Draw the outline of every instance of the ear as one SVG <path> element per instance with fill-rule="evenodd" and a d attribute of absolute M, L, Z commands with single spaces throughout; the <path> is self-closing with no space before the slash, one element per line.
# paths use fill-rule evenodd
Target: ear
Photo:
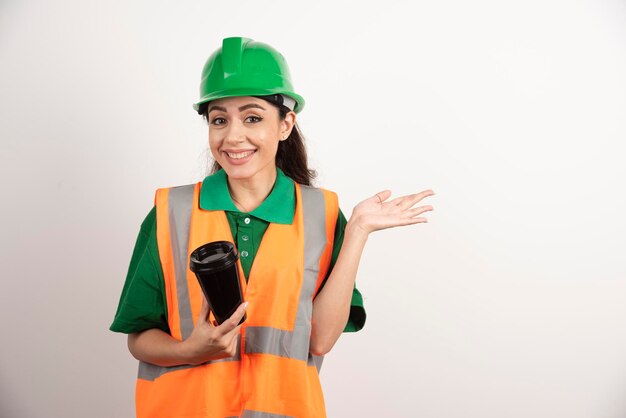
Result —
<path fill-rule="evenodd" d="M 291 111 L 286 114 L 285 118 L 281 122 L 281 127 L 280 136 L 279 140 L 282 141 L 286 140 L 289 136 L 295 124 L 296 120 L 296 116 L 295 112 Z"/>

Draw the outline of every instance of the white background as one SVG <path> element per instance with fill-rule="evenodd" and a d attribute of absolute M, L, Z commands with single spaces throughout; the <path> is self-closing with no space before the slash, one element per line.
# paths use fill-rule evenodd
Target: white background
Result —
<path fill-rule="evenodd" d="M 347 217 L 356 203 L 387 187 L 397 195 L 432 188 L 430 223 L 373 233 L 367 245 L 357 279 L 369 317 L 361 333 L 344 334 L 323 365 L 322 378 L 329 417 L 512 418 L 618 418 L 626 416 L 626 200 L 624 196 L 626 120 L 626 2 L 614 0 L 446 1 L 376 2 L 82 1 L 0 1 L 0 117 L 2 204 L 0 319 L 0 417 L 132 417 L 136 362 L 127 351 L 125 336 L 109 332 L 140 223 L 152 206 L 155 188 L 201 181 L 207 165 L 206 123 L 192 111 L 203 63 L 226 36 L 245 36 L 274 45 L 288 59 L 297 91 L 308 101 L 298 120 L 307 138 L 311 164 L 320 174 L 317 185 L 336 191 Z"/>

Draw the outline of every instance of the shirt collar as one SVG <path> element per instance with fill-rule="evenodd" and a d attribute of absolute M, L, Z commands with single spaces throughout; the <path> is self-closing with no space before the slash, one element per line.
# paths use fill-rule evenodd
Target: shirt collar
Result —
<path fill-rule="evenodd" d="M 271 223 L 292 224 L 295 211 L 295 187 L 294 182 L 291 178 L 287 177 L 281 169 L 276 167 L 277 176 L 272 190 L 265 200 L 249 214 Z M 227 182 L 227 174 L 222 168 L 220 170 L 204 179 L 200 193 L 200 208 L 204 210 L 221 210 L 241 213 L 235 205 L 230 195 Z"/>

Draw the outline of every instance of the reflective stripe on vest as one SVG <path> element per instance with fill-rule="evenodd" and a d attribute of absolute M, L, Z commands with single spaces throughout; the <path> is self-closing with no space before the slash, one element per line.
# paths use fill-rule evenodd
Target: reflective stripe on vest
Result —
<path fill-rule="evenodd" d="M 172 251 L 173 270 L 176 280 L 176 292 L 178 304 L 178 315 L 180 326 L 180 339 L 184 340 L 190 336 L 194 326 L 187 282 L 188 255 L 189 232 L 195 185 L 194 184 L 169 188 L 168 196 L 168 214 L 169 234 Z M 163 367 L 139 361 L 138 378 L 152 381 L 165 373 L 190 368 L 198 365 L 187 365 Z M 209 361 L 201 364 L 202 365 L 216 362 L 240 360 L 240 341 L 241 337 L 239 334 L 236 355 L 230 358 Z"/>
<path fill-rule="evenodd" d="M 241 418 L 293 418 L 288 416 L 269 413 L 256 411 L 246 410 L 244 410 L 242 416 L 241 414 Z"/>
<path fill-rule="evenodd" d="M 186 339 L 190 336 L 194 326 L 186 280 L 187 260 L 191 212 L 193 201 L 194 189 L 194 185 L 188 185 L 173 188 L 169 190 L 168 199 L 170 238 L 173 255 L 174 271 L 176 279 L 176 288 L 182 340 Z"/>
<path fill-rule="evenodd" d="M 264 412 L 254 411 L 248 410 L 244 410 L 242 416 L 241 414 L 241 418 L 293 418 L 288 416 L 282 415 L 273 414 Z M 231 417 L 225 417 L 228 418 L 240 418 L 237 416 L 233 416 Z"/>
<path fill-rule="evenodd" d="M 158 410 L 160 414 L 217 417 L 237 416 L 250 418 L 325 417 L 323 397 L 318 375 L 323 358 L 309 353 L 313 299 L 329 269 L 338 209 L 336 195 L 329 191 L 296 184 L 296 211 L 292 225 L 270 223 L 265 233 L 246 284 L 240 261 L 238 265 L 244 297 L 249 303 L 247 321 L 242 325 L 235 356 L 194 366 L 161 367 L 140 362 L 137 384 L 137 417 L 153 416 Z M 223 211 L 204 211 L 198 206 L 201 183 L 194 185 L 158 190 L 154 201 L 157 206 L 157 237 L 165 281 L 168 316 L 171 335 L 181 341 L 189 336 L 199 313 L 202 296 L 197 280 L 188 268 L 189 252 L 207 242 L 217 240 L 233 240 L 228 221 Z"/>

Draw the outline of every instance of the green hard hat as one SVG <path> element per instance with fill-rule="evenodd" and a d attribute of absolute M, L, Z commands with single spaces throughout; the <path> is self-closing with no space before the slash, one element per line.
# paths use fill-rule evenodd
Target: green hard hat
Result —
<path fill-rule="evenodd" d="M 250 96 L 284 95 L 294 100 L 295 104 L 293 109 L 297 114 L 305 105 L 304 99 L 294 91 L 287 63 L 283 56 L 271 46 L 248 38 L 236 37 L 223 38 L 222 47 L 215 51 L 207 60 L 203 68 L 200 86 L 200 100 L 192 106 L 200 113 L 201 105 L 210 101 L 225 97 Z"/>

